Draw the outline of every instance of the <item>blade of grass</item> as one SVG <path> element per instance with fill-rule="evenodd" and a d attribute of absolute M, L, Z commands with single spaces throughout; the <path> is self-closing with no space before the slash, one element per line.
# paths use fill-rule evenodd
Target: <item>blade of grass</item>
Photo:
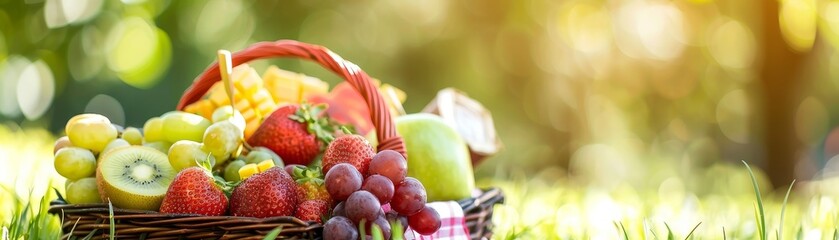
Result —
<path fill-rule="evenodd" d="M 723 239 L 723 240 L 727 240 L 727 236 L 726 234 L 725 227 L 722 227 Z"/>
<path fill-rule="evenodd" d="M 646 220 L 645 220 L 644 224 L 650 227 L 649 228 L 649 229 L 651 233 L 652 234 L 654 239 L 657 240 L 659 239 L 655 231 L 655 229 L 653 225 L 652 224 L 648 224 Z"/>
<path fill-rule="evenodd" d="M 365 226 L 366 220 L 367 219 L 362 218 L 362 219 L 359 223 L 359 236 L 366 236 Z"/>
<path fill-rule="evenodd" d="M 835 240 L 839 240 L 839 230 L 838 232 L 836 228 L 834 228 L 833 237 L 832 239 Z"/>
<path fill-rule="evenodd" d="M 110 231 L 109 238 L 110 240 L 114 240 L 116 232 L 115 229 L 114 215 L 112 202 L 108 199 L 109 217 L 109 225 Z"/>
<path fill-rule="evenodd" d="M 667 223 L 665 221 L 664 224 L 666 226 L 668 233 L 667 240 L 675 240 L 675 237 L 671 229 Z"/>
<path fill-rule="evenodd" d="M 794 179 L 790 185 L 785 195 L 784 200 L 782 204 L 780 218 L 779 228 L 777 232 L 777 240 L 782 240 L 784 223 L 785 208 L 788 202 L 788 199 L 794 184 L 796 180 Z"/>
<path fill-rule="evenodd" d="M 264 240 L 273 240 L 277 238 L 281 232 L 282 230 L 282 226 L 279 226 L 268 233 L 263 239 Z"/>
<path fill-rule="evenodd" d="M 384 240 L 383 234 L 380 227 L 379 226 L 375 224 L 371 224 L 371 235 L 373 239 L 374 240 Z"/>
<path fill-rule="evenodd" d="M 614 221 L 613 223 L 617 231 L 619 236 L 622 235 L 624 240 L 628 240 L 628 235 L 622 223 L 617 221 Z"/>
<path fill-rule="evenodd" d="M 753 186 L 757 201 L 759 218 L 757 219 L 759 223 L 760 233 L 760 240 L 767 240 L 766 233 L 765 213 L 763 205 L 762 199 L 758 184 L 755 176 L 752 170 L 746 161 L 742 161 L 746 167 L 751 178 Z"/>
<path fill-rule="evenodd" d="M 392 240 L 403 240 L 404 232 L 403 226 L 402 226 L 400 221 L 392 221 L 391 224 L 391 228 L 392 234 L 391 235 Z"/>
<path fill-rule="evenodd" d="M 689 233 L 685 238 L 685 240 L 687 240 L 693 235 L 695 231 L 702 223 L 703 222 L 699 222 Z"/>

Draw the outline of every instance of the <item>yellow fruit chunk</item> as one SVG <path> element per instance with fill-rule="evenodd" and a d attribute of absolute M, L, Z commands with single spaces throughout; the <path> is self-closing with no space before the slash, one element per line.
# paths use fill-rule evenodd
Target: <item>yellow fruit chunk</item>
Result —
<path fill-rule="evenodd" d="M 258 173 L 259 169 L 257 165 L 252 163 L 251 164 L 247 164 L 240 168 L 238 172 L 242 181 L 253 175 Z"/>
<path fill-rule="evenodd" d="M 269 103 L 274 104 L 274 101 L 270 93 L 265 89 L 259 89 L 259 90 L 254 93 L 254 94 L 250 95 L 248 100 L 252 103 L 251 104 L 255 106 L 266 102 L 271 102 Z"/>
<path fill-rule="evenodd" d="M 232 73 L 231 78 L 235 87 L 246 95 L 250 95 L 254 93 L 258 90 L 263 88 L 263 80 L 259 76 L 257 72 L 247 64 L 243 64 L 234 68 Z"/>
<path fill-rule="evenodd" d="M 247 109 L 243 111 L 239 111 L 241 112 L 244 119 L 250 124 L 251 121 L 255 120 L 259 120 L 255 111 L 256 110 L 251 109 Z"/>
<path fill-rule="evenodd" d="M 259 128 L 260 124 L 260 120 L 256 119 L 253 119 L 246 124 L 246 127 L 244 131 L 244 138 L 247 139 Z"/>
<path fill-rule="evenodd" d="M 269 115 L 276 109 L 277 105 L 273 103 L 273 100 L 270 101 L 272 102 L 264 102 L 254 107 L 260 114 L 261 115 L 264 117 Z"/>
<path fill-rule="evenodd" d="M 273 160 L 269 159 L 265 160 L 262 161 L 257 164 L 259 172 L 264 172 L 268 170 L 270 168 L 275 166 Z"/>
<path fill-rule="evenodd" d="M 329 84 L 319 79 L 301 74 L 283 70 L 280 69 L 275 66 L 270 66 L 263 75 L 263 79 L 265 84 L 265 88 L 271 93 L 276 103 L 277 102 L 286 102 L 299 103 L 311 94 L 320 93 L 324 94 L 328 92 Z"/>

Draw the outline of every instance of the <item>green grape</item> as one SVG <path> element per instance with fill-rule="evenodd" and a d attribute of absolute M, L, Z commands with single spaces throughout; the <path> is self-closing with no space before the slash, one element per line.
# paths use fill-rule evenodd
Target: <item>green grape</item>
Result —
<path fill-rule="evenodd" d="M 109 152 L 116 149 L 129 146 L 132 145 L 126 141 L 126 140 L 118 138 L 110 142 L 103 150 L 98 156 L 100 159 Z"/>
<path fill-rule="evenodd" d="M 233 155 L 242 144 L 243 138 L 243 132 L 230 121 L 220 121 L 209 126 L 203 136 L 203 149 L 211 154 L 219 161 L 219 165 L 223 163 Z"/>
<path fill-rule="evenodd" d="M 67 186 L 66 193 L 66 198 L 68 202 L 74 204 L 97 203 L 101 203 L 101 199 L 97 188 L 97 184 L 96 179 L 92 177 L 87 177 L 89 178 L 84 178 L 74 181 Z"/>
<path fill-rule="evenodd" d="M 66 147 L 71 147 L 72 145 L 72 144 L 67 136 L 64 136 L 58 139 L 57 139 L 54 145 L 54 154 L 59 150 Z"/>
<path fill-rule="evenodd" d="M 65 126 L 65 133 L 69 131 L 69 127 L 75 123 L 76 122 L 82 119 L 94 119 L 100 121 L 105 121 L 109 122 L 109 119 L 103 115 L 91 113 L 85 113 L 83 114 L 79 114 L 74 116 L 70 119 L 68 121 Z"/>
<path fill-rule="evenodd" d="M 162 129 L 163 123 L 162 118 L 158 117 L 154 117 L 147 120 L 143 127 L 145 142 L 156 142 L 165 140 Z"/>
<path fill-rule="evenodd" d="M 58 151 L 55 156 L 54 166 L 57 172 L 68 179 L 75 180 L 91 176 L 95 173 L 96 165 L 96 160 L 92 152 L 86 149 L 75 147 L 65 147 Z"/>
<path fill-rule="evenodd" d="M 245 157 L 245 163 L 253 163 L 258 164 L 258 163 L 271 158 L 274 162 L 275 166 L 283 167 L 284 163 L 280 157 L 280 156 L 275 153 L 271 150 L 267 148 L 263 147 L 254 147 Z"/>
<path fill-rule="evenodd" d="M 164 114 L 162 118 L 162 127 L 164 138 L 170 142 L 176 142 L 180 140 L 188 140 L 200 142 L 206 129 L 211 125 L 210 121 L 199 115 L 183 112 L 172 112 Z"/>
<path fill-rule="evenodd" d="M 139 129 L 133 127 L 129 127 L 125 129 L 125 130 L 122 134 L 122 139 L 124 139 L 129 143 L 132 145 L 141 145 L 143 141 L 143 137 L 142 134 Z"/>
<path fill-rule="evenodd" d="M 198 166 L 197 162 L 201 161 L 208 160 L 208 153 L 202 150 L 202 144 L 200 143 L 188 140 L 181 140 L 172 144 L 168 152 L 169 162 L 176 171 L 179 171 L 192 166 Z M 211 155 L 209 158 L 211 164 L 215 165 L 215 160 Z"/>
<path fill-rule="evenodd" d="M 68 136 L 72 144 L 75 146 L 91 150 L 93 152 L 97 153 L 102 151 L 108 143 L 117 138 L 118 133 L 116 128 L 112 125 L 108 119 L 103 117 L 88 117 L 86 118 L 76 119 L 66 126 Z"/>
<path fill-rule="evenodd" d="M 235 110 L 231 106 L 227 105 L 228 106 L 223 106 L 218 108 L 213 112 L 212 119 L 214 123 L 225 120 L 229 120 L 236 126 L 240 129 L 244 130 L 246 126 L 246 121 L 243 116 L 239 111 Z"/>
<path fill-rule="evenodd" d="M 231 162 L 225 167 L 224 172 L 224 179 L 228 181 L 237 181 L 241 180 L 238 172 L 240 168 L 246 164 L 243 160 L 236 160 Z"/>
<path fill-rule="evenodd" d="M 172 144 L 173 143 L 171 143 L 164 141 L 159 141 L 155 142 L 147 142 L 142 145 L 145 146 L 150 147 L 159 151 L 163 153 L 168 153 L 169 149 Z"/>

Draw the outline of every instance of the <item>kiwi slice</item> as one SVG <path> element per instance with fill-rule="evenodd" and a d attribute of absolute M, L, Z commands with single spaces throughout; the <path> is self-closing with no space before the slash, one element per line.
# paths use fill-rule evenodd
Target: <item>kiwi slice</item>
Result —
<path fill-rule="evenodd" d="M 97 181 L 103 200 L 109 199 L 115 207 L 120 208 L 157 211 L 176 173 L 169 163 L 166 155 L 152 148 L 141 146 L 129 146 L 112 150 L 101 158 L 97 171 Z"/>

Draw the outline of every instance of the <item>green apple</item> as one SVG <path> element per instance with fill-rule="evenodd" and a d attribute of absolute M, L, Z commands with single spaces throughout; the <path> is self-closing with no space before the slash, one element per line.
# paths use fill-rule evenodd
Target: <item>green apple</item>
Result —
<path fill-rule="evenodd" d="M 474 175 L 467 145 L 455 129 L 445 123 L 439 116 L 425 113 L 418 113 L 397 117 L 396 122 L 396 130 L 403 137 L 408 155 L 408 176 L 418 179 L 426 189 L 429 202 L 438 201 L 458 200 L 470 197 L 474 186 Z"/>

